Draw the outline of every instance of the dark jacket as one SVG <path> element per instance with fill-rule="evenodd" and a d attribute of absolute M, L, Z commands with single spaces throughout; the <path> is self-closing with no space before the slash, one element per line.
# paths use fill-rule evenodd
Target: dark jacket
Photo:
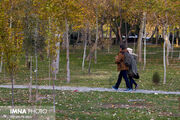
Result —
<path fill-rule="evenodd" d="M 137 69 L 136 56 L 135 55 L 131 55 L 131 66 L 129 66 L 128 75 L 132 77 L 137 75 L 138 73 Z"/>
<path fill-rule="evenodd" d="M 125 50 L 121 50 L 116 57 L 118 58 L 114 60 L 116 61 L 115 62 L 117 65 L 117 70 L 119 71 L 124 70 L 128 70 L 129 69 L 128 66 L 125 65 L 124 60 L 125 59 L 124 54 L 124 53 L 129 51 Z"/>

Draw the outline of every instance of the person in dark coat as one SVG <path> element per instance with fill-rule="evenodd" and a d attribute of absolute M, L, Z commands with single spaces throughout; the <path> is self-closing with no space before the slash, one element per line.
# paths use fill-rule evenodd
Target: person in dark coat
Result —
<path fill-rule="evenodd" d="M 115 58 L 115 62 L 117 65 L 117 70 L 120 71 L 117 82 L 116 82 L 115 86 L 112 87 L 113 89 L 118 90 L 119 86 L 121 82 L 122 78 L 123 77 L 126 83 L 126 89 L 127 87 L 126 91 L 132 90 L 127 76 L 127 72 L 129 69 L 127 65 L 126 66 L 124 61 L 125 59 L 124 53 L 127 52 L 128 52 L 124 44 L 121 44 L 120 46 L 120 50 L 118 54 Z"/>
<path fill-rule="evenodd" d="M 139 79 L 138 71 L 137 70 L 137 66 L 136 59 L 137 55 L 133 53 L 133 49 L 129 48 L 127 48 L 128 51 L 131 56 L 131 66 L 129 66 L 128 75 L 128 77 L 130 81 L 130 86 L 133 90 L 133 83 L 135 86 L 135 91 L 138 87 L 138 85 L 133 78 Z"/>

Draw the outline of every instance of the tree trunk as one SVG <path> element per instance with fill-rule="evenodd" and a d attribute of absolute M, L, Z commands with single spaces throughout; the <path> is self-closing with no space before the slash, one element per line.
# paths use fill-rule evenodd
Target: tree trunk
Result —
<path fill-rule="evenodd" d="M 100 27 L 101 31 L 100 39 L 101 43 L 101 49 L 104 49 L 104 43 L 103 45 L 104 37 L 104 32 L 103 27 L 103 23 L 101 23 L 101 29 Z"/>
<path fill-rule="evenodd" d="M 38 82 L 37 77 L 38 65 L 37 55 L 35 56 L 36 64 L 35 74 L 36 78 L 35 77 L 36 80 L 36 102 L 38 99 Z"/>
<path fill-rule="evenodd" d="M 12 72 L 10 75 L 11 77 L 12 89 L 11 88 L 12 98 L 12 105 L 14 108 L 14 76 Z"/>
<path fill-rule="evenodd" d="M 107 28 L 106 32 L 105 30 L 106 34 L 105 37 L 107 40 L 109 32 L 108 28 Z M 108 23 L 107 26 L 108 27 L 111 28 L 110 27 L 110 25 L 108 26 Z"/>
<path fill-rule="evenodd" d="M 66 48 L 66 33 L 63 34 L 63 35 L 62 48 L 64 51 Z"/>
<path fill-rule="evenodd" d="M 12 95 L 12 107 L 14 107 L 14 78 L 13 69 L 10 74 L 12 87 L 11 89 Z M 12 19 L 13 21 L 12 16 L 10 16 L 10 27 L 9 25 L 10 31 L 12 28 L 12 21 L 13 23 Z M 11 9 L 10 10 L 10 14 L 12 14 L 12 9 L 13 5 L 11 0 L 9 1 Z M 12 38 L 12 31 L 11 30 L 10 36 L 10 41 Z"/>
<path fill-rule="evenodd" d="M 90 74 L 91 68 L 91 63 L 92 57 L 92 53 L 90 53 L 89 61 L 88 74 Z"/>
<path fill-rule="evenodd" d="M 122 15 L 121 10 L 122 12 L 121 8 L 119 8 L 120 20 L 120 22 L 118 28 L 118 32 L 120 43 L 121 45 L 123 42 L 121 33 L 122 21 Z"/>
<path fill-rule="evenodd" d="M 99 32 L 98 27 L 98 12 L 96 12 L 96 34 L 95 47 L 95 54 L 94 58 L 95 60 L 95 64 L 97 64 L 97 50 L 98 38 L 99 40 L 98 35 Z"/>
<path fill-rule="evenodd" d="M 178 38 L 179 36 L 177 31 L 176 40 L 176 46 L 177 48 L 179 43 L 178 42 Z"/>
<path fill-rule="evenodd" d="M 119 25 L 118 29 L 118 33 L 120 42 L 121 45 L 123 43 L 121 33 L 121 27 Z"/>
<path fill-rule="evenodd" d="M 49 56 L 49 67 L 48 65 L 49 71 L 49 87 L 51 84 L 51 60 Z"/>
<path fill-rule="evenodd" d="M 54 75 L 54 77 L 52 77 L 53 85 L 52 84 L 53 90 L 53 110 L 55 113 L 55 84 L 56 76 L 57 72 L 56 65 L 58 61 L 57 62 L 55 58 L 54 60 L 51 61 L 53 61 L 52 64 L 52 75 Z"/>
<path fill-rule="evenodd" d="M 56 74 L 57 73 L 55 69 L 55 72 L 53 82 L 53 111 L 55 114 L 55 86 Z"/>
<path fill-rule="evenodd" d="M 151 42 L 154 37 L 155 33 L 157 33 L 157 29 L 158 29 L 156 25 L 155 29 L 152 34 L 150 40 L 151 40 Z"/>
<path fill-rule="evenodd" d="M 57 71 L 60 71 L 60 61 L 61 57 L 60 59 L 61 51 L 61 43 L 60 41 L 59 48 L 59 62 L 58 60 L 59 64 L 59 70 Z"/>
<path fill-rule="evenodd" d="M 89 47 L 90 47 L 92 43 L 91 40 L 91 31 L 90 26 L 88 32 L 88 37 Z"/>
<path fill-rule="evenodd" d="M 166 52 L 166 48 L 165 50 L 166 46 L 166 41 L 164 40 L 163 53 L 163 57 L 164 71 L 164 79 L 163 84 L 166 84 L 166 56 L 165 58 L 166 54 L 165 56 Z"/>
<path fill-rule="evenodd" d="M 145 18 L 144 27 L 144 36 L 143 34 L 144 38 L 144 65 L 143 70 L 145 70 L 146 66 L 146 20 Z"/>
<path fill-rule="evenodd" d="M 96 47 L 95 42 L 92 47 L 91 47 L 88 55 L 86 59 L 88 62 L 90 59 L 90 54 L 92 54 L 93 54 L 95 50 L 95 45 Z M 92 55 L 92 56 L 93 56 L 94 55 Z"/>
<path fill-rule="evenodd" d="M 36 81 L 36 103 L 38 100 L 38 82 L 37 78 L 38 66 L 38 61 L 37 50 L 37 46 L 38 32 L 38 22 L 36 23 L 35 34 L 35 59 L 36 63 L 35 61 L 36 65 L 35 69 L 36 68 L 35 70 L 35 74 L 36 78 L 35 77 Z"/>
<path fill-rule="evenodd" d="M 169 59 L 169 54 L 170 44 L 169 37 L 170 33 L 168 33 L 166 39 L 167 47 L 167 51 L 166 58 L 167 66 L 169 66 L 169 60 L 168 57 Z"/>
<path fill-rule="evenodd" d="M 90 50 L 89 54 L 87 58 L 89 60 L 88 73 L 89 75 L 90 73 L 91 65 L 92 55 L 94 52 L 94 50 L 90 48 Z M 91 34 L 89 32 L 89 41 L 91 41 Z"/>
<path fill-rule="evenodd" d="M 112 28 L 110 24 L 109 38 L 108 41 L 109 39 L 108 44 L 108 54 L 110 51 L 110 45 L 112 38 Z"/>
<path fill-rule="evenodd" d="M 136 39 L 134 37 L 134 42 L 133 47 L 135 53 L 136 51 Z"/>
<path fill-rule="evenodd" d="M 50 57 L 50 46 L 51 32 L 51 18 L 49 16 L 48 21 L 48 33 L 49 31 L 48 38 L 48 47 L 47 50 L 48 48 L 47 53 L 47 58 Z"/>
<path fill-rule="evenodd" d="M 85 31 L 84 45 L 84 51 L 83 56 L 82 67 L 82 71 L 84 71 L 84 67 L 86 55 L 87 41 L 87 33 L 88 25 Z"/>
<path fill-rule="evenodd" d="M 143 16 L 141 20 L 140 29 L 138 39 L 137 51 L 138 57 L 138 61 L 141 62 L 142 62 L 142 41 L 143 35 L 144 25 L 146 17 L 146 12 L 143 12 Z"/>
<path fill-rule="evenodd" d="M 48 66 L 49 70 L 49 87 L 51 84 L 51 64 L 50 51 L 50 46 L 51 32 L 51 19 L 49 16 L 48 23 L 49 21 L 48 26 L 49 24 L 48 29 L 49 34 L 48 37 L 48 47 L 47 56 L 49 59 L 48 58 L 49 62 L 48 60 L 49 64 Z"/>
<path fill-rule="evenodd" d="M 32 100 L 32 55 L 30 58 L 30 77 L 29 90 L 29 102 L 33 101 Z"/>
<path fill-rule="evenodd" d="M 56 69 L 55 67 L 57 74 L 59 71 L 59 63 L 60 55 L 59 57 L 60 53 L 60 42 L 57 42 L 56 45 L 57 48 L 56 53 Z"/>
<path fill-rule="evenodd" d="M 117 31 L 116 36 L 115 46 L 116 45 L 117 45 L 119 40 L 120 40 L 119 34 Z M 118 31 L 118 27 L 117 30 Z"/>
<path fill-rule="evenodd" d="M 127 42 L 127 45 L 126 45 L 128 48 L 128 40 L 129 36 L 131 33 L 134 27 L 133 25 L 127 34 L 124 40 L 122 40 Z M 135 39 L 134 38 L 134 40 L 135 40 Z"/>
<path fill-rule="evenodd" d="M 49 67 L 53 68 L 52 69 L 53 74 L 57 74 L 59 71 L 59 54 L 60 42 L 57 42 L 56 45 L 57 49 L 56 50 L 56 57 L 53 61 L 52 59 L 52 66 L 50 65 Z M 52 71 L 49 71 L 49 86 L 50 84 L 50 72 Z M 50 61 L 50 59 L 48 60 Z M 49 62 L 49 63 L 50 63 L 51 62 Z"/>
<path fill-rule="evenodd" d="M 66 32 L 66 55 L 67 65 L 67 69 L 66 67 L 67 71 L 67 83 L 71 82 L 70 81 L 70 66 L 69 53 L 69 37 L 68 33 L 69 31 L 69 27 L 68 23 L 67 18 L 65 18 Z"/>
<path fill-rule="evenodd" d="M 5 63 L 3 68 L 4 70 L 4 76 L 3 77 L 5 81 L 6 78 L 6 69 L 5 71 L 6 68 Z"/>
<path fill-rule="evenodd" d="M 126 47 L 128 47 L 128 40 L 127 42 L 128 38 L 127 27 L 127 22 L 125 22 L 125 29 L 126 35 L 125 44 L 126 42 Z"/>
<path fill-rule="evenodd" d="M 159 30 L 157 26 L 156 37 L 156 45 L 158 45 L 159 34 Z"/>
<path fill-rule="evenodd" d="M 144 40 L 144 65 L 143 70 L 145 70 L 146 66 L 146 37 Z"/>
<path fill-rule="evenodd" d="M 101 23 L 101 41 L 105 40 L 104 39 L 104 32 L 103 27 L 103 23 Z"/>
<path fill-rule="evenodd" d="M 163 84 L 166 84 L 166 43 L 167 37 L 166 32 L 167 28 L 165 24 L 165 27 L 163 29 L 163 36 L 164 40 L 163 53 L 163 58 L 164 72 L 164 77 Z"/>
<path fill-rule="evenodd" d="M 171 60 L 173 58 L 174 46 L 174 44 L 175 32 L 173 27 L 172 37 L 172 41 L 171 46 L 172 44 L 171 56 Z"/>
<path fill-rule="evenodd" d="M 76 46 L 77 44 L 80 40 L 80 31 L 78 31 L 78 37 L 77 35 Z"/>
<path fill-rule="evenodd" d="M 25 52 L 25 65 L 29 70 L 29 62 L 28 64 L 29 60 L 28 62 L 29 57 L 28 56 L 28 52 Z"/>
<path fill-rule="evenodd" d="M 1 59 L 0 70 L 0 74 L 2 72 L 3 64 L 3 51 L 1 54 Z"/>

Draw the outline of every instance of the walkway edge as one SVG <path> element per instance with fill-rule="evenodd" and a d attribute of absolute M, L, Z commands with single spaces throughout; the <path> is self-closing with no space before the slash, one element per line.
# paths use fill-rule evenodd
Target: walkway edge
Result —
<path fill-rule="evenodd" d="M 83 87 L 79 87 L 63 86 L 55 86 L 56 91 L 57 90 L 62 90 L 60 91 L 67 90 L 72 91 L 76 90 L 80 92 L 88 92 L 92 91 L 107 92 L 117 92 L 132 93 L 137 93 L 152 94 L 171 94 L 180 95 L 180 92 L 166 91 L 159 91 L 147 90 L 139 89 L 135 91 L 124 91 L 124 89 L 122 88 L 118 89 L 117 91 L 113 89 L 109 88 L 97 88 Z M 52 90 L 54 88 L 51 86 L 38 86 L 38 89 Z M 14 88 L 25 89 L 29 88 L 29 86 L 25 85 L 14 85 Z M 11 85 L 0 85 L 0 88 L 11 88 Z M 31 87 L 34 89 L 36 89 L 36 86 L 34 85 Z"/>

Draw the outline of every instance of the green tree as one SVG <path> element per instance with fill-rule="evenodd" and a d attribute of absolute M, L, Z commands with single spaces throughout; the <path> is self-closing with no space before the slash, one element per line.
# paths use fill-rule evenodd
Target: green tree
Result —
<path fill-rule="evenodd" d="M 22 29 L 22 25 L 21 21 L 18 16 L 14 16 L 19 12 L 17 8 L 18 8 L 19 1 L 14 1 L 8 0 L 10 1 L 2 1 L 1 5 L 1 9 L 2 11 L 0 17 L 3 26 L 1 26 L 2 28 L 0 43 L 2 45 L 3 53 L 4 53 L 3 57 L 5 61 L 6 65 L 5 64 L 6 68 L 7 71 L 10 75 L 12 86 L 12 106 L 14 106 L 14 79 L 18 69 L 19 63 L 19 58 L 22 52 L 23 36 Z M 8 21 L 9 20 L 11 21 Z"/>

